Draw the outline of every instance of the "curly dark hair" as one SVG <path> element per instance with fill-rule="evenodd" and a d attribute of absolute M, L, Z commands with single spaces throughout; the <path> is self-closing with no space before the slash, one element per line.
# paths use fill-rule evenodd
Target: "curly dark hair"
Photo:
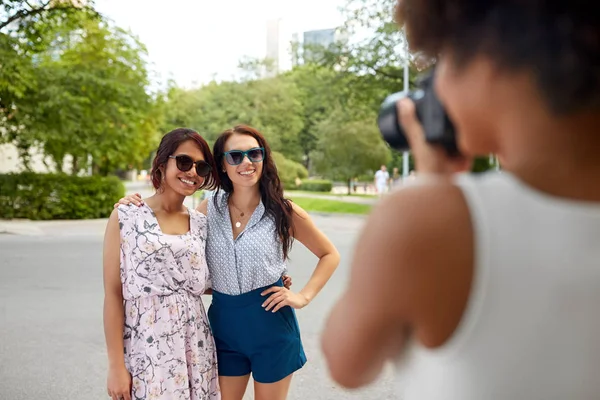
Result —
<path fill-rule="evenodd" d="M 218 178 L 216 173 L 217 169 L 213 156 L 210 151 L 210 147 L 204 138 L 195 131 L 188 128 L 176 128 L 163 136 L 160 143 L 153 161 L 150 176 L 154 188 L 158 190 L 161 186 L 163 175 L 162 167 L 166 165 L 169 159 L 181 144 L 189 140 L 195 142 L 203 154 L 205 160 L 212 168 L 211 174 L 206 177 L 200 189 L 212 190 L 218 186 Z"/>
<path fill-rule="evenodd" d="M 292 216 L 293 210 L 291 200 L 284 198 L 283 193 L 283 187 L 279 178 L 277 168 L 271 154 L 270 148 L 265 138 L 260 132 L 253 128 L 246 125 L 238 125 L 233 128 L 225 131 L 220 134 L 213 146 L 213 154 L 216 162 L 220 187 L 217 191 L 222 190 L 229 194 L 233 192 L 233 184 L 226 172 L 221 169 L 224 161 L 224 149 L 226 141 L 234 134 L 240 134 L 254 137 L 257 141 L 260 147 L 263 147 L 265 152 L 262 174 L 259 181 L 259 188 L 262 200 L 266 213 L 274 219 L 278 236 L 282 244 L 283 258 L 287 259 L 293 243 L 293 238 L 294 226 Z M 217 210 L 221 210 L 218 206 L 218 196 L 214 195 L 214 200 Z"/>
<path fill-rule="evenodd" d="M 549 0 L 398 0 L 396 18 L 400 25 L 405 25 L 408 40 L 412 50 L 421 51 L 428 56 L 437 57 L 443 50 L 449 50 L 458 64 L 469 62 L 476 54 L 485 54 L 500 67 L 509 70 L 522 70 L 530 72 L 535 77 L 537 86 L 551 112 L 564 115 L 579 112 L 593 112 L 600 108 L 600 37 L 598 7 L 597 1 L 581 0 L 558 1 Z"/>

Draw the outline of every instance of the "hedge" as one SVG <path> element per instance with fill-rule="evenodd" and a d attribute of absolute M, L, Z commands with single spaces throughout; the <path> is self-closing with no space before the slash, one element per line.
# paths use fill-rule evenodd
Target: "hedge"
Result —
<path fill-rule="evenodd" d="M 302 182 L 298 189 L 305 191 L 326 192 L 331 192 L 333 185 L 331 181 L 327 180 L 307 180 Z"/>
<path fill-rule="evenodd" d="M 278 152 L 273 152 L 272 155 L 277 168 L 280 179 L 284 188 L 288 190 L 297 188 L 296 181 L 297 178 L 304 179 L 308 177 L 308 172 L 303 165 L 287 158 Z"/>
<path fill-rule="evenodd" d="M 96 176 L 82 177 L 59 174 L 41 174 L 26 172 L 17 174 L 0 174 L 0 218 L 8 219 L 13 218 L 21 218 L 35 220 L 68 219 L 83 219 L 104 218 L 109 216 L 116 200 L 124 196 L 125 188 L 121 181 L 116 177 L 100 177 Z"/>

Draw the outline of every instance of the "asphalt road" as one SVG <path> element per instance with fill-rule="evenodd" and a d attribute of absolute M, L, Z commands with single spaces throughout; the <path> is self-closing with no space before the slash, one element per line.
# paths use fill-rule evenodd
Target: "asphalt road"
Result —
<path fill-rule="evenodd" d="M 105 221 L 61 222 L 41 224 L 29 235 L 0 235 L 0 400 L 62 400 L 69 399 L 96 400 L 107 399 L 105 384 L 107 366 L 102 321 L 103 296 L 101 266 L 102 238 Z M 360 217 L 314 216 L 316 222 L 334 242 L 342 254 L 342 263 L 331 281 L 311 305 L 298 313 L 308 363 L 293 379 L 289 399 L 315 400 L 324 399 L 330 400 L 343 399 L 379 400 L 394 399 L 394 384 L 388 369 L 374 385 L 359 391 L 348 392 L 338 387 L 329 379 L 320 350 L 319 337 L 326 316 L 342 289 L 348 276 L 349 261 L 358 231 L 364 220 Z M 290 271 L 296 288 L 301 287 L 309 277 L 317 259 L 297 242 L 291 256 Z M 252 390 L 248 389 L 245 399 L 253 399 Z"/>

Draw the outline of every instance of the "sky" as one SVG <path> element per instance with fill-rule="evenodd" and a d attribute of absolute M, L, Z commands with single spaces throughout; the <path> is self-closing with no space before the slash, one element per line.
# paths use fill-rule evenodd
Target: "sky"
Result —
<path fill-rule="evenodd" d="M 146 45 L 151 69 L 157 74 L 155 79 L 163 82 L 171 78 L 181 87 L 195 87 L 214 79 L 231 79 L 236 76 L 238 63 L 243 57 L 264 58 L 266 54 L 266 28 L 268 19 L 281 18 L 282 40 L 289 40 L 294 32 L 300 33 L 310 30 L 333 28 L 343 24 L 344 18 L 339 9 L 346 4 L 345 0 L 171 0 L 96 0 L 96 9 L 121 27 L 128 29 Z"/>

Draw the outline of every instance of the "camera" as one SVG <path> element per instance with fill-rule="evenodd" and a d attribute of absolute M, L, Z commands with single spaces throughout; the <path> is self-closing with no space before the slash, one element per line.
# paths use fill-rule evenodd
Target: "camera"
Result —
<path fill-rule="evenodd" d="M 426 141 L 444 148 L 448 155 L 455 156 L 460 154 L 456 142 L 455 127 L 446 112 L 435 93 L 434 82 L 435 73 L 433 69 L 419 78 L 416 90 L 407 92 L 399 92 L 389 95 L 382 104 L 377 121 L 379 129 L 385 141 L 393 148 L 400 151 L 409 150 L 409 144 L 402 127 L 399 123 L 396 104 L 401 98 L 409 97 L 415 104 L 417 118 L 423 126 Z"/>

